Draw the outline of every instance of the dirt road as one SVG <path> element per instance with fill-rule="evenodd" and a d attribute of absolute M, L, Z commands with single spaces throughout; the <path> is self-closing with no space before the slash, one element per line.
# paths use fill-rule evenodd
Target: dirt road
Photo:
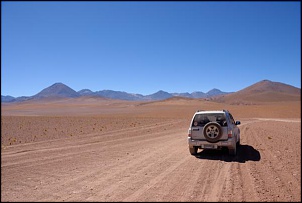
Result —
<path fill-rule="evenodd" d="M 280 201 L 301 201 L 301 124 L 299 120 L 267 120 L 251 119 L 241 120 L 241 145 L 238 151 L 238 155 L 234 157 L 228 155 L 227 151 L 198 150 L 198 156 L 191 156 L 188 149 L 187 140 L 187 131 L 189 123 L 187 119 L 162 119 L 143 122 L 136 125 L 137 120 L 126 121 L 134 125 L 126 125 L 108 130 L 93 132 L 77 136 L 32 142 L 2 147 L 1 152 L 1 201 L 136 201 Z"/>

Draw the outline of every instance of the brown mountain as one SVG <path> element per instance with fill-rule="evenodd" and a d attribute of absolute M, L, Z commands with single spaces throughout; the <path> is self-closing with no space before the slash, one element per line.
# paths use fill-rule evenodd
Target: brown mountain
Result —
<path fill-rule="evenodd" d="M 55 98 L 75 98 L 80 96 L 80 94 L 69 87 L 62 83 L 56 83 L 52 85 L 51 86 L 44 89 L 40 92 L 32 97 L 33 99 L 50 98 L 50 97 Z"/>
<path fill-rule="evenodd" d="M 234 93 L 229 94 L 227 95 L 219 96 L 213 99 L 214 101 L 223 102 L 230 104 L 253 104 L 265 102 L 291 101 L 297 101 L 301 100 L 301 89 L 293 86 L 278 82 L 275 82 L 267 80 L 263 80 Z"/>

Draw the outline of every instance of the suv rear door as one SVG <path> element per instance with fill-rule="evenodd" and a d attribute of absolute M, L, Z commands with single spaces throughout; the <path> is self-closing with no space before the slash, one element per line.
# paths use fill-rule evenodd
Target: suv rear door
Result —
<path fill-rule="evenodd" d="M 203 130 L 205 125 L 210 122 L 216 122 L 221 126 L 222 134 L 221 138 L 218 140 L 227 140 L 228 138 L 228 133 L 227 135 L 228 128 L 226 118 L 224 113 L 208 113 L 210 114 L 202 113 L 197 113 L 199 114 L 195 114 L 191 124 L 191 136 L 193 140 L 206 140 L 205 135 L 204 137 Z"/>

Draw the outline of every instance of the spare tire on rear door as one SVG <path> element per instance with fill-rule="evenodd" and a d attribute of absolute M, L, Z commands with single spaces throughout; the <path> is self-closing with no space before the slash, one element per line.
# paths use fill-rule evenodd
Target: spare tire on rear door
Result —
<path fill-rule="evenodd" d="M 220 125 L 216 122 L 210 122 L 206 124 L 203 129 L 203 134 L 207 141 L 212 143 L 216 142 L 221 138 L 222 134 L 222 129 Z"/>

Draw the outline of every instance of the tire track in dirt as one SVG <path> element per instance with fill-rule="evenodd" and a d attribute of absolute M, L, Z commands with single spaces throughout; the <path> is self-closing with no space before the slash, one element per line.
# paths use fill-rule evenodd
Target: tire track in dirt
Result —
<path fill-rule="evenodd" d="M 73 148 L 72 154 L 67 154 L 66 156 L 66 150 L 62 151 L 63 148 L 59 147 L 57 147 L 54 151 L 54 155 L 59 154 L 61 154 L 55 157 L 51 157 L 54 159 L 49 162 L 45 161 L 44 158 L 48 156 L 47 151 L 42 151 L 47 153 L 36 153 L 26 154 L 27 158 L 27 160 L 30 160 L 29 155 L 32 156 L 37 154 L 42 158 L 39 160 L 30 161 L 27 171 L 29 171 L 33 170 L 40 171 L 35 169 L 37 166 L 40 170 L 45 171 L 47 167 L 48 167 L 52 168 L 52 164 L 57 165 L 61 165 L 60 163 L 68 162 L 72 162 L 72 160 L 77 160 L 86 161 L 83 158 L 85 155 L 82 150 L 78 150 L 75 148 Z M 159 133 L 152 134 L 146 135 L 146 137 L 142 138 L 141 136 L 140 139 L 145 140 L 147 147 L 150 141 L 150 143 L 154 142 L 154 139 L 163 139 L 160 137 L 167 138 L 165 137 L 164 137 Z M 23 164 L 22 162 L 15 166 L 16 170 L 15 171 L 22 181 L 22 178 L 20 174 L 24 173 L 24 167 L 27 164 Z M 105 152 L 107 150 L 111 148 L 116 148 L 116 146 L 114 142 L 110 142 L 114 145 L 107 144 L 103 146 L 106 147 L 106 150 L 103 149 L 100 153 L 101 154 Z M 11 174 L 13 172 L 13 168 L 5 166 L 1 164 L 2 172 L 9 170 Z M 87 145 L 84 146 L 83 149 L 89 149 L 86 151 L 94 150 L 98 151 L 95 149 L 99 146 L 96 144 L 93 145 L 96 146 L 91 149 L 91 146 Z M 14 160 L 11 159 L 11 157 L 6 157 L 8 159 L 8 163 L 14 163 Z M 157 126 L 157 128 L 161 133 L 161 127 L 168 125 L 163 125 Z M 132 146 L 130 147 L 135 147 L 136 143 L 132 142 Z M 22 155 L 22 153 L 17 153 L 18 156 Z M 127 140 L 123 140 L 127 143 L 129 143 L 129 141 Z M 5 156 L 2 155 L 2 158 L 5 158 Z M 2 159 L 2 164 L 4 160 L 5 159 Z M 172 123 L 168 123 L 169 126 Z M 125 133 L 130 133 L 126 131 L 125 131 Z M 163 132 L 167 133 L 169 132 L 165 131 Z M 153 137 L 155 134 L 157 137 Z M 147 135 L 149 139 L 146 139 Z M 62 143 L 58 143 L 59 146 Z M 63 158 L 60 156 L 64 156 Z M 128 139 L 130 138 L 125 138 Z M 88 162 L 89 164 L 89 159 Z M 56 170 L 58 169 L 53 169 Z"/>
<path fill-rule="evenodd" d="M 228 172 L 229 174 L 230 172 L 230 164 L 222 163 L 223 162 L 218 162 L 218 168 L 215 168 L 216 172 L 213 176 L 214 181 L 213 182 L 207 189 L 210 190 L 209 194 L 205 197 L 205 201 L 216 202 L 218 201 L 222 193 L 223 186 L 226 180 Z"/>
<path fill-rule="evenodd" d="M 203 160 L 205 165 L 204 169 L 199 171 L 197 185 L 194 186 L 192 196 L 191 195 L 192 201 L 217 201 L 221 192 L 224 181 L 228 172 L 228 164 L 223 163 L 219 161 L 209 160 Z"/>
<path fill-rule="evenodd" d="M 153 143 L 157 143 L 156 147 L 153 147 L 156 153 L 155 149 L 159 147 L 172 147 L 173 143 L 166 143 L 167 141 L 172 140 L 178 140 L 176 139 L 171 139 L 176 135 L 184 132 L 179 132 L 179 129 L 170 128 L 172 130 L 161 131 L 154 133 L 148 135 L 148 139 L 140 137 L 142 139 L 131 141 L 126 140 L 124 148 L 132 148 L 141 145 L 147 147 Z M 97 169 L 92 169 L 88 169 L 89 173 L 84 172 L 81 176 L 77 176 L 66 182 L 61 186 L 64 187 L 64 192 L 68 191 L 68 187 L 70 186 L 70 192 L 72 195 L 74 194 L 72 190 L 78 183 L 82 182 L 86 179 L 93 181 L 96 175 L 101 172 Z M 152 152 L 151 154 L 146 151 L 142 153 L 140 152 L 135 158 L 139 155 L 139 156 L 136 162 L 138 166 L 143 159 L 149 162 L 152 156 Z M 118 148 L 117 144 L 113 142 L 109 143 L 106 143 L 106 150 L 108 150 L 108 153 L 104 150 L 99 153 L 104 153 L 109 156 L 114 151 L 109 148 Z M 109 172 L 109 176 L 105 176 L 108 178 L 111 178 L 115 176 L 112 169 L 112 165 L 110 165 L 104 170 Z M 78 158 L 84 155 L 79 150 L 74 154 L 78 153 Z M 44 200 L 48 200 L 44 198 L 47 191 L 40 197 Z M 70 160 L 77 159 L 74 155 Z M 144 153 L 147 154 L 147 157 L 144 157 Z M 99 145 L 94 145 L 96 149 Z M 45 162 L 40 165 L 45 166 Z M 116 168 L 117 172 L 121 169 Z M 60 194 L 60 191 L 57 191 L 57 194 Z M 126 166 L 127 164 L 125 161 L 124 163 Z M 127 161 L 133 161 L 132 159 Z M 118 164 L 121 164 L 120 160 Z M 50 195 L 50 199 L 53 197 Z M 86 148 L 89 146 L 85 146 Z M 179 141 L 182 142 L 182 140 Z M 91 148 L 91 146 L 88 147 Z M 63 160 L 66 161 L 68 160 Z M 116 163 L 118 162 L 113 162 Z"/>
<path fill-rule="evenodd" d="M 102 133 L 91 133 L 79 136 L 76 140 L 68 138 L 61 138 L 50 140 L 22 144 L 11 146 L 6 147 L 9 151 L 5 150 L 1 152 L 4 155 L 9 156 L 9 155 L 13 156 L 14 154 L 23 153 L 36 153 L 37 150 L 54 149 L 52 145 L 52 144 L 56 145 L 60 144 L 57 142 L 63 142 L 64 140 L 64 145 L 70 144 L 73 145 L 77 145 L 84 144 L 81 142 L 91 142 L 91 139 L 99 139 L 99 135 L 101 135 L 103 139 L 104 138 L 116 138 L 117 136 L 125 134 L 125 132 L 129 133 L 132 132 L 143 131 L 147 131 L 152 129 L 156 129 L 162 127 L 168 126 L 172 124 L 177 125 L 175 124 L 179 124 L 183 122 L 182 120 L 177 120 L 179 121 L 171 121 L 163 123 L 158 123 L 147 125 L 137 127 L 133 128 L 133 127 L 116 130 L 112 130 L 108 132 Z M 22 148 L 23 149 L 18 151 L 18 148 Z"/>
<path fill-rule="evenodd" d="M 79 149 L 84 150 L 88 148 L 88 150 L 84 151 L 80 151 L 83 153 L 91 151 L 87 146 L 96 145 L 100 143 L 104 144 L 110 144 L 111 141 L 117 144 L 131 141 L 131 139 L 138 139 L 135 137 L 140 136 L 139 139 L 145 139 L 145 137 L 148 139 L 155 139 L 155 137 L 150 135 L 150 134 L 145 132 L 151 129 L 159 129 L 162 127 L 166 127 L 172 124 L 172 123 L 176 125 L 182 122 L 180 121 L 178 122 L 169 122 L 164 124 L 152 126 L 152 127 L 148 126 L 147 128 L 143 129 L 129 129 L 122 132 L 118 131 L 119 133 L 109 132 L 104 135 L 111 136 L 111 140 L 106 139 L 103 134 L 97 134 L 93 133 L 95 139 L 91 139 L 90 134 L 81 139 L 81 141 L 75 140 L 77 141 L 72 142 L 72 140 L 67 140 L 70 142 L 66 143 L 61 140 L 57 140 L 57 142 L 53 141 L 52 145 L 45 148 L 39 148 L 40 143 L 32 143 L 33 149 L 28 149 L 16 151 L 15 150 L 7 152 L 3 152 L 3 158 L 2 162 L 3 166 L 8 166 L 6 163 L 6 158 L 9 158 L 11 165 L 15 165 L 27 163 L 37 163 L 40 161 L 40 157 L 42 157 L 43 161 L 50 160 L 58 160 L 58 158 L 63 158 L 61 154 L 63 154 L 67 157 L 77 154 L 79 152 L 68 152 L 75 148 Z M 33 158 L 30 160 L 23 158 L 30 156 L 31 154 L 35 156 L 36 155 L 40 156 L 37 158 Z M 22 147 L 21 145 L 11 146 L 12 149 Z M 36 153 L 44 153 L 48 155 L 42 156 Z M 10 160 L 15 157 L 14 163 Z M 56 154 L 52 156 L 48 153 Z M 58 155 L 57 151 L 62 152 Z M 22 161 L 17 161 L 18 158 Z M 126 136 L 130 134 L 133 136 Z"/>
<path fill-rule="evenodd" d="M 254 165 L 258 163 L 250 160 L 248 160 L 244 164 L 238 163 L 234 163 L 237 165 L 238 171 L 240 175 L 241 184 L 239 185 L 243 188 L 241 188 L 241 193 L 242 199 L 238 200 L 241 201 L 250 201 L 259 202 L 260 200 L 257 193 L 255 189 L 256 188 L 256 184 L 252 175 L 251 168 Z M 248 131 L 250 125 L 256 122 L 253 122 L 246 126 L 243 126 L 242 130 L 243 138 L 241 141 L 241 144 L 245 144 L 247 145 L 252 142 L 250 140 L 251 136 L 249 136 L 247 131 Z M 249 151 L 245 153 L 252 153 Z M 234 172 L 233 169 L 232 172 Z"/>
<path fill-rule="evenodd" d="M 141 141 L 137 140 L 134 140 L 133 142 L 133 138 L 126 138 L 122 139 L 119 139 L 118 142 L 116 140 L 104 141 L 95 142 L 88 144 L 83 144 L 79 146 L 70 146 L 65 148 L 59 147 L 61 148 L 40 150 L 39 153 L 40 153 L 37 158 L 32 158 L 30 161 L 23 158 L 29 155 L 25 153 L 25 155 L 21 157 L 16 157 L 21 160 L 20 161 L 12 163 L 5 163 L 5 161 L 3 161 L 3 167 L 17 166 L 22 165 L 22 167 L 29 167 L 47 164 L 55 162 L 59 162 L 62 160 L 69 159 L 73 159 L 83 155 L 84 154 L 97 153 L 91 147 L 106 147 L 107 149 L 101 149 L 103 148 L 98 149 L 99 154 L 100 153 L 106 153 L 105 151 L 109 149 L 107 148 L 109 147 L 105 145 L 115 144 L 114 147 L 118 147 L 119 145 L 123 145 L 123 142 L 132 142 L 132 145 L 135 145 Z M 150 142 L 155 141 L 158 139 L 163 139 L 160 137 L 160 133 L 153 133 L 153 135 L 157 135 L 154 137 L 149 137 L 145 140 Z M 57 155 L 59 150 L 60 154 L 61 155 Z M 51 152 L 54 155 L 50 155 Z M 44 155 L 41 154 L 43 153 Z"/>
<path fill-rule="evenodd" d="M 184 158 L 179 159 L 182 160 L 185 158 L 190 157 L 187 161 L 183 163 L 176 168 L 171 175 L 165 177 L 152 188 L 150 190 L 146 191 L 145 195 L 141 195 L 141 198 L 137 200 L 148 201 L 187 201 L 191 196 L 192 190 L 192 186 L 196 185 L 199 178 L 199 172 L 205 167 L 205 163 L 198 160 L 194 157 L 189 154 L 188 149 L 185 149 L 183 153 L 184 153 Z M 147 193 L 147 199 L 143 198 Z M 160 190 L 156 189 L 160 187 Z M 161 190 L 163 192 L 157 192 Z M 198 161 L 199 163 L 195 162 Z M 156 197 L 156 199 L 153 198 Z"/>
<path fill-rule="evenodd" d="M 137 198 L 147 190 L 159 181 L 164 177 L 172 172 L 177 166 L 186 161 L 186 159 L 180 161 L 172 161 L 176 158 L 173 158 L 175 155 L 171 153 L 163 157 L 162 156 L 163 151 L 159 152 L 153 153 L 151 160 L 147 159 L 142 162 L 135 165 L 132 165 L 130 169 L 126 172 L 129 176 L 125 179 L 122 180 L 124 184 L 120 185 L 113 185 L 100 192 L 97 196 L 104 196 L 108 198 L 104 201 L 111 201 L 115 199 L 119 199 L 122 201 L 136 201 Z M 88 201 L 96 201 L 95 197 L 92 199 L 88 199 Z M 112 193 L 112 191 L 119 191 L 119 194 Z M 172 142 L 173 143 L 170 147 L 178 143 Z M 131 183 L 131 187 L 128 186 L 129 181 Z"/>
<path fill-rule="evenodd" d="M 255 183 L 253 178 L 251 175 L 251 170 L 250 168 L 251 162 L 245 162 L 244 164 L 236 162 L 232 164 L 231 171 L 230 169 L 231 174 L 230 178 L 233 178 L 233 182 L 230 184 L 228 184 L 226 188 L 231 188 L 232 192 L 230 193 L 231 195 L 228 199 L 232 201 L 253 201 L 258 202 L 259 200 L 257 193 L 255 190 Z M 241 134 L 241 145 L 245 145 L 249 143 L 250 143 L 249 140 L 250 136 L 247 136 L 248 132 L 247 132 L 250 127 L 251 123 L 259 122 L 257 121 L 251 121 L 244 125 L 240 126 Z M 250 152 L 242 151 L 244 153 L 248 153 Z"/>
<path fill-rule="evenodd" d="M 174 163 L 170 166 L 160 171 L 160 172 L 157 176 L 153 178 L 148 182 L 146 183 L 141 187 L 129 196 L 124 199 L 123 200 L 123 201 L 130 202 L 137 201 L 138 197 L 139 197 L 145 194 L 147 190 L 153 187 L 165 177 L 170 175 L 172 173 L 181 165 L 191 158 L 192 157 L 186 157 L 186 158 L 181 160 Z"/>
<path fill-rule="evenodd" d="M 254 187 L 253 197 L 255 197 L 255 192 L 259 199 L 254 201 L 296 201 L 301 194 L 301 190 L 297 190 L 297 188 L 301 188 L 300 181 L 295 180 L 291 173 L 283 170 L 279 170 L 279 168 L 288 165 L 276 157 L 276 151 L 278 148 L 278 146 L 268 146 L 269 142 L 264 139 L 278 139 L 278 137 L 274 138 L 274 135 L 277 135 L 278 130 L 278 124 L 274 130 L 267 131 L 266 126 L 277 123 L 274 121 L 263 121 L 260 123 L 252 124 L 246 128 L 245 132 L 247 133 L 248 143 L 258 147 L 258 148 L 261 153 L 261 158 L 260 162 L 245 164 L 249 167 L 250 175 L 251 173 L 250 179 L 254 180 Z M 280 124 L 282 125 L 286 125 L 283 120 Z"/>
<path fill-rule="evenodd" d="M 66 192 L 70 185 L 71 191 L 75 185 L 80 183 L 83 187 L 89 184 L 89 188 L 93 188 L 93 191 L 101 191 L 101 194 L 94 194 L 91 198 L 91 195 L 80 193 L 74 193 L 70 192 L 69 198 L 63 200 L 66 201 L 75 201 L 80 198 L 90 201 L 97 201 L 98 200 L 105 197 L 108 198 L 113 196 L 113 191 L 115 191 L 117 187 L 121 187 L 122 182 L 126 183 L 130 181 L 134 178 L 133 175 L 143 174 L 145 173 L 140 171 L 149 171 L 149 169 L 144 169 L 149 165 L 153 166 L 157 163 L 155 157 L 160 158 L 161 152 L 165 147 L 170 147 L 174 145 L 176 140 L 174 142 L 166 144 L 163 140 L 159 140 L 155 143 L 161 143 L 163 145 L 157 144 L 158 150 L 150 151 L 145 150 L 146 153 L 140 153 L 138 158 L 137 156 L 123 163 L 116 166 L 108 166 L 108 174 L 103 173 L 104 170 L 97 170 L 92 173 L 82 175 L 81 177 L 77 177 L 71 181 L 67 182 L 64 187 Z M 164 158 L 164 160 L 160 159 L 163 163 L 169 160 L 170 156 Z M 144 146 L 144 142 L 150 142 L 147 140 L 142 140 L 140 144 Z M 122 169 L 120 169 L 120 165 L 124 165 Z M 120 197 L 121 190 L 119 188 L 119 195 Z M 114 183 L 118 182 L 121 184 L 111 184 Z M 102 199 L 102 201 L 107 201 L 106 199 Z M 170 133 L 173 137 L 174 133 Z M 92 197 L 97 198 L 94 200 L 92 198 Z M 125 148 L 129 148 L 126 145 Z M 90 198 L 91 199 L 85 199 Z"/>

